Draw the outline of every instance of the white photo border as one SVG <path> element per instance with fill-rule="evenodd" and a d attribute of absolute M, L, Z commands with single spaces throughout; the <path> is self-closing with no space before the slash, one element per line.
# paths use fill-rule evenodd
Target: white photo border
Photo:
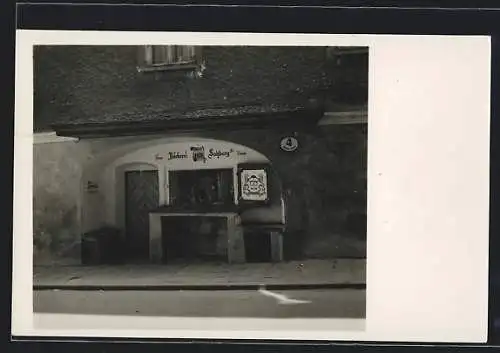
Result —
<path fill-rule="evenodd" d="M 486 36 L 429 36 L 233 33 L 63 31 L 18 30 L 16 34 L 16 74 L 14 188 L 12 336 L 27 336 L 208 338 L 419 342 L 486 343 L 488 319 L 489 165 L 490 113 L 490 38 Z M 273 319 L 229 319 L 121 317 L 82 315 L 32 314 L 32 193 L 33 159 L 33 45 L 140 45 L 144 44 L 316 46 L 369 46 L 368 181 L 367 320 L 303 319 L 299 320 Z"/>

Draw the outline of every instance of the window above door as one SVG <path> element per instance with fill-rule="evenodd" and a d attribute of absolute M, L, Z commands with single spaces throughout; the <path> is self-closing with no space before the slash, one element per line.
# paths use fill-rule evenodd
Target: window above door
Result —
<path fill-rule="evenodd" d="M 195 70 L 199 69 L 202 62 L 201 59 L 201 47 L 197 46 L 173 45 L 145 45 L 140 47 L 139 46 L 138 61 L 138 66 L 137 68 L 139 72 L 158 71 L 181 70 Z"/>

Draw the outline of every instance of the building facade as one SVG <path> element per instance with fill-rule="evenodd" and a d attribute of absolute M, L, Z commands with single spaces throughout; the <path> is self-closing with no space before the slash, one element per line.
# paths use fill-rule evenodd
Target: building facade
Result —
<path fill-rule="evenodd" d="M 106 227 L 121 230 L 125 250 L 117 246 L 116 251 L 126 251 L 128 259 L 141 261 L 151 257 L 149 213 L 154 209 L 180 210 L 198 213 L 233 212 L 239 215 L 243 228 L 245 248 L 257 260 L 262 249 L 271 249 L 268 232 L 279 231 L 284 259 L 364 257 L 366 253 L 367 84 L 368 72 L 368 51 L 364 48 L 282 47 L 91 46 L 40 46 L 34 48 L 34 119 L 35 133 L 34 156 L 34 243 L 35 263 L 81 262 L 81 235 Z M 227 251 L 214 224 L 193 218 L 190 222 L 191 231 L 173 223 L 163 225 L 163 231 L 194 235 L 185 241 L 195 248 L 190 254 L 223 254 Z"/>

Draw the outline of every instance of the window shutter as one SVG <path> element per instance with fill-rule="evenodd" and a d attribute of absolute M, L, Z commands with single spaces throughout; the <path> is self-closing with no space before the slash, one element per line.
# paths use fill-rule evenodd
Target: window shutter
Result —
<path fill-rule="evenodd" d="M 238 164 L 238 200 L 240 205 L 259 205 L 268 204 L 270 201 L 273 184 L 272 186 L 271 168 L 269 164 L 260 163 L 254 164 L 248 163 Z"/>

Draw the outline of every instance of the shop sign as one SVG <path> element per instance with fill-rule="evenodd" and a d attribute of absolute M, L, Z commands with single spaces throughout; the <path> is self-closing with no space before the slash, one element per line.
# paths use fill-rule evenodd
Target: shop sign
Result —
<path fill-rule="evenodd" d="M 192 151 L 192 159 L 194 162 L 198 162 L 200 161 L 204 163 L 206 163 L 207 157 L 206 159 L 205 148 L 204 146 L 193 146 L 189 149 Z"/>
<path fill-rule="evenodd" d="M 210 148 L 212 149 L 209 149 L 208 157 L 209 159 L 213 159 L 230 158 L 234 152 L 234 150 L 233 149 L 225 150 L 216 149 Z"/>
<path fill-rule="evenodd" d="M 187 159 L 188 157 L 188 156 L 187 152 L 168 152 L 168 160 L 183 159 Z"/>
<path fill-rule="evenodd" d="M 216 148 L 207 148 L 203 145 L 198 145 L 189 147 L 189 154 L 188 151 L 178 152 L 180 151 L 172 152 L 168 152 L 167 160 L 187 159 L 191 158 L 195 162 L 201 162 L 205 163 L 210 160 L 214 160 L 229 159 L 235 156 L 244 156 L 248 154 L 244 151 L 237 151 L 231 148 L 230 149 Z"/>

